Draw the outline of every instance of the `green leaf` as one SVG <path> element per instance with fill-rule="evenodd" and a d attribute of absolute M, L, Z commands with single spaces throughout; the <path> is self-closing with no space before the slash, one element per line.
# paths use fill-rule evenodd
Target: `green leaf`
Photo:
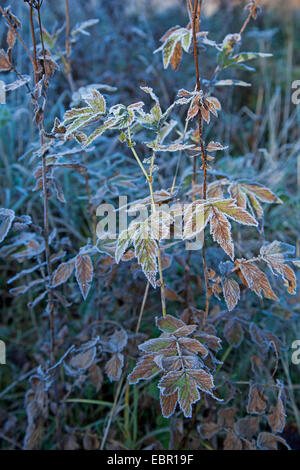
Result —
<path fill-rule="evenodd" d="M 192 416 L 192 405 L 197 402 L 200 398 L 199 390 L 211 394 L 214 387 L 213 379 L 211 375 L 202 369 L 184 369 L 186 370 L 172 371 L 165 375 L 159 383 L 159 387 L 163 396 L 168 396 L 173 395 L 177 390 L 178 394 L 178 401 L 181 409 L 187 418 Z"/>
<path fill-rule="evenodd" d="M 162 332 L 169 333 L 173 333 L 178 329 L 185 326 L 185 323 L 181 320 L 174 317 L 170 315 L 166 315 L 165 317 L 162 317 L 156 320 L 156 323 L 158 327 Z"/>

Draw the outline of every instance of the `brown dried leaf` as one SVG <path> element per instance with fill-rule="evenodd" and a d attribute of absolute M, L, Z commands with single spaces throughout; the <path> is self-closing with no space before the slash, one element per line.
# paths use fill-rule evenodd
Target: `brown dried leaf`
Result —
<path fill-rule="evenodd" d="M 51 283 L 52 287 L 56 287 L 62 284 L 67 281 L 73 272 L 75 266 L 75 262 L 76 261 L 72 260 L 71 261 L 63 263 L 61 263 L 53 273 L 52 275 L 52 279 Z"/>
<path fill-rule="evenodd" d="M 237 411 L 237 408 L 233 407 L 223 409 L 221 408 L 218 413 L 218 424 L 223 427 L 226 428 L 233 428 L 235 421 L 235 415 Z"/>
<path fill-rule="evenodd" d="M 149 355 L 143 357 L 139 359 L 135 368 L 128 377 L 129 382 L 130 384 L 134 384 L 138 383 L 139 380 L 147 380 L 151 378 L 155 375 L 161 370 L 159 366 L 155 363 L 153 359 L 154 359 L 155 355 Z"/>
<path fill-rule="evenodd" d="M 12 65 L 11 64 L 8 54 L 2 49 L 0 49 L 0 72 L 10 71 Z"/>
<path fill-rule="evenodd" d="M 212 422 L 206 422 L 208 423 L 203 423 L 199 428 L 200 435 L 201 435 L 203 439 L 211 439 L 218 431 L 222 429 L 222 428 L 219 424 Z"/>
<path fill-rule="evenodd" d="M 259 422 L 258 418 L 251 416 L 247 416 L 247 417 L 239 419 L 235 424 L 234 428 L 237 435 L 238 435 L 243 438 L 248 440 L 250 439 L 257 434 L 259 427 Z"/>
<path fill-rule="evenodd" d="M 182 48 L 180 42 L 177 42 L 174 50 L 172 55 L 171 56 L 170 60 L 171 66 L 173 70 L 177 70 L 177 69 L 182 58 Z"/>
<path fill-rule="evenodd" d="M 258 437 L 257 441 L 257 445 L 259 449 L 266 450 L 277 450 L 278 448 L 278 443 L 280 443 L 284 445 L 290 450 L 289 446 L 285 440 L 285 439 L 279 436 L 274 436 L 276 435 L 266 432 L 261 432 Z"/>
<path fill-rule="evenodd" d="M 230 431 L 226 436 L 226 437 L 223 444 L 223 449 L 226 450 L 242 450 L 242 442 L 240 438 L 232 431 Z"/>
<path fill-rule="evenodd" d="M 93 267 L 92 262 L 90 256 L 86 255 L 82 255 L 78 254 L 75 260 L 75 268 L 76 278 L 81 292 L 85 301 L 89 292 L 91 283 L 93 278 Z"/>
<path fill-rule="evenodd" d="M 229 311 L 233 310 L 237 304 L 240 298 L 240 288 L 238 284 L 235 280 L 228 278 L 224 278 L 226 279 L 222 282 L 223 294 Z"/>
<path fill-rule="evenodd" d="M 285 427 L 286 422 L 286 418 L 285 407 L 283 401 L 281 397 L 282 392 L 281 388 L 279 394 L 278 399 L 276 405 L 271 407 L 270 410 L 269 414 L 267 415 L 269 426 L 270 426 L 273 433 L 278 433 L 282 432 Z"/>
<path fill-rule="evenodd" d="M 69 364 L 72 368 L 77 369 L 81 371 L 88 369 L 92 364 L 95 358 L 96 354 L 96 347 L 91 347 L 91 348 L 84 351 L 78 353 L 71 357 Z"/>
<path fill-rule="evenodd" d="M 238 260 L 238 265 L 243 276 L 246 282 L 248 287 L 252 290 L 260 297 L 262 297 L 262 291 L 266 298 L 278 301 L 279 300 L 273 291 L 266 275 L 255 265 L 251 263 L 246 260 Z"/>
<path fill-rule="evenodd" d="M 165 296 L 167 300 L 172 301 L 176 301 L 182 303 L 184 303 L 184 299 L 175 292 L 172 288 L 166 287 L 165 290 Z"/>
<path fill-rule="evenodd" d="M 167 396 L 160 394 L 160 400 L 162 413 L 165 418 L 169 418 L 174 412 L 175 411 L 178 399 L 178 392 L 175 392 L 174 394 Z"/>
<path fill-rule="evenodd" d="M 116 353 L 112 355 L 112 356 L 109 360 L 105 365 L 105 371 L 111 381 L 116 381 L 120 380 L 121 375 L 124 363 L 124 358 L 123 354 L 119 353 Z"/>
<path fill-rule="evenodd" d="M 9 49 L 12 49 L 15 43 L 16 39 L 16 34 L 14 29 L 10 28 L 8 31 L 7 36 L 7 42 Z"/>
<path fill-rule="evenodd" d="M 267 398 L 264 394 L 261 388 L 258 384 L 251 384 L 249 392 L 248 403 L 247 408 L 247 412 L 251 414 L 263 414 L 266 408 L 267 404 Z"/>
<path fill-rule="evenodd" d="M 226 216 L 216 209 L 214 207 L 212 210 L 212 215 L 210 219 L 210 232 L 213 237 L 213 240 L 218 243 L 229 256 L 233 261 L 234 257 L 234 247 L 231 236 L 231 226 Z"/>

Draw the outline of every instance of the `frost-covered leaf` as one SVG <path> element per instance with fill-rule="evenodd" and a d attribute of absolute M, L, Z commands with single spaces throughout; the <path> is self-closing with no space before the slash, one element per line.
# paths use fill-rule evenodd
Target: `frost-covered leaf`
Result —
<path fill-rule="evenodd" d="M 76 261 L 72 260 L 67 262 L 61 263 L 53 273 L 52 276 L 51 287 L 56 287 L 62 284 L 67 281 L 73 272 L 75 266 L 75 262 Z"/>
<path fill-rule="evenodd" d="M 197 204 L 192 204 L 187 207 L 184 212 L 184 231 L 183 235 L 184 239 L 188 239 L 194 237 L 203 230 L 204 230 L 211 217 L 211 212 L 210 207 L 204 203 L 199 203 Z"/>
<path fill-rule="evenodd" d="M 176 346 L 176 338 L 173 336 L 170 336 L 166 337 L 162 337 L 154 339 L 149 340 L 139 345 L 139 349 L 144 352 L 148 354 L 154 353 L 158 353 L 161 351 L 173 353 L 177 351 Z"/>
<path fill-rule="evenodd" d="M 295 250 L 293 246 L 277 241 L 273 241 L 275 242 L 265 244 L 261 247 L 260 252 L 261 257 L 268 265 L 273 273 L 279 273 L 283 279 L 289 293 L 293 295 L 296 294 L 296 276 L 292 268 L 285 263 L 285 259 L 290 255 L 294 254 Z"/>
<path fill-rule="evenodd" d="M 174 394 L 167 396 L 160 394 L 160 399 L 162 414 L 164 418 L 168 418 L 172 416 L 176 408 L 176 407 L 178 400 L 178 392 L 175 392 Z"/>
<path fill-rule="evenodd" d="M 172 216 L 168 212 L 161 210 L 157 210 L 152 213 L 144 223 L 146 228 L 148 227 L 149 232 L 149 236 L 155 240 L 170 239 L 170 229 L 172 224 L 174 220 Z"/>
<path fill-rule="evenodd" d="M 136 366 L 128 377 L 129 383 L 131 384 L 135 384 L 139 382 L 139 380 L 148 380 L 155 376 L 161 369 L 154 361 L 155 354 L 150 354 L 139 359 Z"/>
<path fill-rule="evenodd" d="M 192 144 L 188 144 L 174 143 L 167 145 L 159 145 L 154 142 L 149 142 L 151 143 L 147 143 L 147 145 L 148 147 L 153 149 L 157 152 L 175 152 L 185 150 L 194 147 L 194 145 Z"/>
<path fill-rule="evenodd" d="M 156 286 L 157 261 L 158 251 L 158 245 L 156 240 L 152 239 L 149 233 L 149 228 L 147 224 L 141 223 L 139 229 L 135 233 L 133 240 L 133 244 L 135 249 L 135 255 L 137 258 L 138 262 L 141 266 L 144 273 L 151 285 L 155 288 Z"/>
<path fill-rule="evenodd" d="M 115 126 L 116 122 L 116 119 L 114 118 L 108 118 L 106 121 L 91 134 L 89 136 L 83 143 L 83 147 L 87 147 L 97 138 L 103 134 L 106 130 L 111 128 Z"/>
<path fill-rule="evenodd" d="M 116 247 L 115 256 L 116 263 L 119 263 L 125 252 L 132 242 L 132 240 L 130 234 L 127 230 L 123 230 L 125 231 L 121 232 L 118 238 Z"/>
<path fill-rule="evenodd" d="M 263 209 L 259 202 L 259 200 L 266 203 L 282 203 L 282 200 L 275 195 L 272 191 L 264 186 L 259 184 L 238 182 L 236 183 L 232 183 L 228 188 L 231 195 L 236 201 L 236 204 L 240 207 L 246 209 L 247 203 L 254 214 L 259 224 L 260 231 L 264 230 L 263 229 Z"/>
<path fill-rule="evenodd" d="M 279 300 L 273 291 L 266 275 L 254 264 L 246 260 L 237 260 L 238 266 L 245 280 L 248 287 L 252 290 L 260 297 L 262 297 L 262 292 L 266 298 L 278 301 Z"/>
<path fill-rule="evenodd" d="M 264 450 L 277 450 L 278 448 L 278 444 L 280 443 L 282 444 L 289 449 L 291 449 L 285 440 L 285 439 L 279 436 L 275 436 L 274 434 L 266 432 L 261 432 L 258 437 L 257 441 L 257 445 L 259 449 Z"/>
<path fill-rule="evenodd" d="M 186 350 L 190 353 L 195 354 L 201 353 L 205 358 L 206 357 L 208 353 L 208 351 L 198 340 L 190 338 L 184 337 L 182 337 L 177 340 L 180 346 L 180 347 Z"/>
<path fill-rule="evenodd" d="M 166 69 L 170 63 L 172 67 L 175 71 L 176 70 L 181 60 L 182 56 L 182 48 L 186 52 L 190 51 L 189 50 L 192 38 L 192 34 L 191 30 L 186 29 L 179 26 L 175 26 L 168 30 L 161 39 L 163 45 L 153 52 L 155 53 L 161 51 L 162 51 L 163 64 L 165 69 Z"/>
<path fill-rule="evenodd" d="M 26 75 L 23 75 L 22 78 L 15 81 L 6 85 L 5 88 L 6 91 L 11 91 L 15 90 L 20 87 L 28 83 L 30 80 L 31 79 L 30 76 Z"/>
<path fill-rule="evenodd" d="M 79 23 L 71 30 L 71 35 L 72 41 L 74 41 L 77 35 L 79 34 L 88 35 L 89 37 L 90 33 L 86 29 L 98 23 L 99 21 L 99 19 L 90 19 Z"/>
<path fill-rule="evenodd" d="M 233 79 L 222 79 L 224 80 L 219 80 L 215 82 L 215 86 L 239 86 L 248 87 L 252 84 L 241 80 Z"/>
<path fill-rule="evenodd" d="M 127 344 L 128 340 L 128 336 L 125 330 L 124 329 L 120 329 L 116 331 L 115 331 L 112 336 L 109 337 L 108 341 L 103 342 L 105 349 L 111 352 L 115 353 L 120 352 L 124 349 Z"/>
<path fill-rule="evenodd" d="M 111 381 L 116 381 L 120 380 L 121 375 L 124 363 L 124 358 L 123 354 L 119 353 L 116 353 L 112 355 L 112 356 L 105 365 L 105 371 Z"/>
<path fill-rule="evenodd" d="M 10 61 L 9 56 L 4 50 L 5 49 L 0 49 L 0 72 L 6 72 L 10 70 L 12 66 L 12 65 Z"/>
<path fill-rule="evenodd" d="M 235 280 L 229 278 L 225 278 L 222 284 L 224 298 L 226 302 L 229 311 L 233 310 L 237 304 L 240 298 L 240 288 L 238 284 Z"/>
<path fill-rule="evenodd" d="M 156 320 L 156 323 L 159 328 L 162 332 L 169 333 L 173 333 L 180 328 L 185 326 L 185 324 L 182 320 L 178 319 L 177 318 L 170 315 L 166 315 L 165 317 L 162 317 Z"/>
<path fill-rule="evenodd" d="M 13 210 L 4 208 L 0 208 L 0 243 L 4 240 L 8 233 L 11 227 L 15 217 L 15 214 Z"/>
<path fill-rule="evenodd" d="M 81 293 L 85 301 L 90 289 L 91 284 L 93 277 L 93 265 L 91 259 L 89 255 L 84 255 L 78 254 L 75 260 L 75 267 L 76 279 L 80 288 Z"/>
<path fill-rule="evenodd" d="M 212 152 L 222 150 L 224 150 L 229 147 L 225 146 L 224 146 L 218 142 L 212 141 L 210 141 L 206 147 L 206 151 L 208 152 Z"/>
<path fill-rule="evenodd" d="M 247 408 L 247 412 L 251 414 L 259 414 L 259 415 L 263 414 L 267 406 L 267 398 L 264 394 L 261 387 L 257 384 L 251 384 L 249 392 L 248 403 Z"/>
<path fill-rule="evenodd" d="M 228 217 L 232 219 L 241 224 L 246 225 L 257 226 L 257 221 L 245 210 L 236 205 L 235 201 L 232 199 L 224 199 L 222 200 L 218 200 L 212 203 L 214 206 L 222 212 Z"/>
<path fill-rule="evenodd" d="M 234 427 L 236 434 L 245 439 L 251 440 L 257 433 L 259 428 L 259 419 L 253 416 L 247 416 L 244 418 L 239 419 L 235 424 Z"/>
<path fill-rule="evenodd" d="M 213 207 L 212 214 L 210 220 L 210 232 L 212 236 L 214 241 L 221 245 L 223 249 L 229 256 L 233 261 L 234 257 L 234 247 L 231 235 L 231 225 L 225 215 L 217 209 Z"/>
<path fill-rule="evenodd" d="M 178 400 L 180 407 L 183 412 L 185 417 L 192 417 L 192 405 L 197 402 L 200 398 L 199 390 L 211 394 L 214 388 L 213 377 L 202 369 L 195 370 L 189 369 L 179 371 L 174 371 L 170 372 L 163 377 L 159 384 L 162 395 L 167 396 L 173 395 L 177 390 L 178 394 Z"/>
<path fill-rule="evenodd" d="M 219 424 L 212 422 L 208 422 L 201 424 L 199 427 L 199 432 L 202 438 L 205 439 L 210 439 L 216 435 L 222 428 Z"/>
<path fill-rule="evenodd" d="M 283 388 L 281 385 L 279 392 L 277 402 L 275 406 L 271 406 L 269 412 L 267 416 L 269 425 L 270 426 L 273 433 L 280 433 L 284 430 L 286 423 L 286 415 L 284 403 L 282 397 L 282 392 Z"/>
<path fill-rule="evenodd" d="M 72 355 L 69 361 L 65 364 L 66 370 L 72 374 L 72 372 L 81 373 L 90 367 L 94 361 L 96 354 L 96 347 L 92 340 L 81 347 L 79 351 L 75 351 Z"/>

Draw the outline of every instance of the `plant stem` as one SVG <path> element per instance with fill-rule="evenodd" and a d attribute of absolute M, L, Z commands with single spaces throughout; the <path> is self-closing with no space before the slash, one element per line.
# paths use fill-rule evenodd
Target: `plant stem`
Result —
<path fill-rule="evenodd" d="M 153 171 L 156 154 L 157 153 L 153 152 L 150 165 L 149 174 L 147 172 L 136 152 L 134 148 L 132 140 L 131 135 L 130 127 L 128 125 L 128 145 L 131 149 L 134 156 L 144 174 L 146 179 L 148 183 L 152 204 L 152 208 L 153 212 L 156 212 L 156 209 L 153 188 Z M 158 263 L 160 282 L 161 298 L 162 310 L 162 314 L 165 318 L 166 314 L 166 309 L 165 290 L 164 288 L 165 286 L 162 269 L 161 254 L 160 246 L 158 241 L 158 249 L 157 253 Z"/>
<path fill-rule="evenodd" d="M 193 47 L 195 68 L 196 78 L 196 89 L 199 93 L 201 90 L 199 67 L 198 60 L 197 39 L 196 34 L 199 29 L 200 13 L 202 1 L 195 0 L 194 4 L 193 15 L 193 22 L 192 26 L 193 36 Z M 206 155 L 203 138 L 203 127 L 202 116 L 200 112 L 198 114 L 198 131 L 199 145 L 201 149 L 201 153 L 203 172 L 203 193 L 202 197 L 205 201 L 207 198 L 207 172 Z M 206 290 L 206 297 L 204 317 L 204 325 L 208 315 L 209 307 L 210 295 L 211 297 L 208 276 L 208 271 L 207 267 L 205 247 L 203 242 L 202 255 L 204 275 Z"/>

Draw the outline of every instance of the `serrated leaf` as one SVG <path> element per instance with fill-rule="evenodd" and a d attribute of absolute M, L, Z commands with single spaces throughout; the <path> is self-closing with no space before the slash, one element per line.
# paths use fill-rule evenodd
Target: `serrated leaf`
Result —
<path fill-rule="evenodd" d="M 244 278 L 246 282 L 248 287 L 252 290 L 260 297 L 262 297 L 262 292 L 266 298 L 278 301 L 279 300 L 273 291 L 266 275 L 255 265 L 245 260 L 238 261 L 238 265 Z"/>
<path fill-rule="evenodd" d="M 179 345 L 190 353 L 195 354 L 201 353 L 204 357 L 206 357 L 208 353 L 208 351 L 205 346 L 202 345 L 198 340 L 190 338 L 184 337 L 182 337 L 178 339 L 178 341 Z M 173 333 L 176 334 L 176 333 L 177 332 Z"/>
<path fill-rule="evenodd" d="M 148 355 L 139 359 L 136 366 L 128 377 L 129 383 L 131 384 L 135 384 L 142 380 L 148 380 L 154 377 L 161 369 L 154 361 L 155 355 Z"/>
<path fill-rule="evenodd" d="M 261 247 L 260 252 L 262 258 L 268 265 L 272 272 L 279 273 L 283 279 L 289 293 L 295 296 L 296 292 L 296 277 L 295 273 L 292 268 L 285 263 L 285 257 L 289 255 L 294 253 L 295 249 L 290 245 L 277 241 L 273 241 L 275 242 L 265 244 Z"/>
<path fill-rule="evenodd" d="M 226 199 L 213 202 L 213 205 L 222 212 L 228 217 L 232 219 L 241 224 L 245 225 L 258 226 L 257 221 L 245 210 L 236 205 L 234 199 Z"/>
<path fill-rule="evenodd" d="M 132 240 L 128 231 L 129 230 L 123 230 L 125 231 L 121 232 L 118 238 L 115 253 L 115 258 L 117 265 L 132 242 Z"/>
<path fill-rule="evenodd" d="M 212 141 L 210 141 L 206 147 L 206 151 L 208 152 L 212 152 L 217 151 L 224 150 L 228 148 L 228 146 L 224 146 L 218 142 Z"/>
<path fill-rule="evenodd" d="M 167 396 L 160 394 L 160 399 L 162 414 L 164 418 L 168 418 L 172 416 L 176 408 L 176 407 L 178 400 L 178 392 L 175 392 L 174 394 Z"/>
<path fill-rule="evenodd" d="M 68 262 L 61 263 L 53 273 L 52 276 L 51 287 L 56 287 L 62 284 L 67 281 L 73 272 L 75 266 L 75 262 L 76 261 L 72 260 Z"/>
<path fill-rule="evenodd" d="M 150 237 L 149 230 L 147 224 L 141 223 L 139 229 L 134 233 L 133 243 L 135 251 L 135 255 L 137 258 L 138 262 L 141 266 L 144 273 L 151 285 L 155 288 L 156 286 L 157 261 L 158 251 L 158 245 L 156 240 L 154 240 Z"/>
<path fill-rule="evenodd" d="M 238 283 L 234 280 L 229 278 L 225 278 L 225 279 L 222 283 L 223 294 L 229 311 L 233 310 L 237 304 L 240 298 L 240 288 Z"/>
<path fill-rule="evenodd" d="M 101 126 L 96 129 L 95 130 L 84 142 L 83 145 L 83 147 L 87 147 L 97 138 L 103 134 L 106 130 L 111 128 L 115 126 L 116 122 L 116 119 L 114 118 L 108 118 Z"/>
<path fill-rule="evenodd" d="M 210 206 L 203 203 L 198 204 L 192 204 L 187 207 L 184 212 L 184 231 L 183 235 L 184 239 L 191 238 L 195 236 L 203 230 L 204 230 L 211 217 L 211 213 Z"/>
<path fill-rule="evenodd" d="M 192 413 L 192 405 L 197 402 L 200 398 L 199 390 L 211 394 L 214 388 L 213 377 L 202 369 L 195 370 L 191 369 L 186 369 L 182 371 L 174 371 L 170 372 L 163 377 L 159 384 L 159 388 L 161 391 L 162 395 L 167 396 L 173 395 L 177 390 L 178 394 L 178 400 L 180 407 L 183 412 L 185 417 L 191 417 Z"/>
<path fill-rule="evenodd" d="M 160 317 L 162 318 L 157 319 L 156 323 L 158 327 L 162 332 L 169 333 L 173 333 L 180 328 L 185 326 L 185 324 L 182 320 L 178 319 L 177 318 L 170 315 L 166 315 L 165 317 Z"/>
<path fill-rule="evenodd" d="M 81 293 L 85 301 L 90 289 L 91 284 L 93 277 L 93 265 L 91 259 L 89 255 L 80 255 L 80 254 L 76 256 L 75 263 L 75 267 L 76 279 L 80 288 Z"/>
<path fill-rule="evenodd" d="M 234 247 L 231 235 L 231 226 L 226 216 L 219 211 L 216 208 L 212 208 L 212 214 L 210 220 L 210 232 L 213 237 L 213 240 L 218 243 L 229 256 L 233 261 L 234 257 Z"/>
<path fill-rule="evenodd" d="M 170 336 L 165 338 L 163 337 L 158 338 L 149 340 L 139 345 L 139 349 L 144 352 L 147 353 L 158 353 L 161 351 L 168 352 L 172 353 L 177 351 L 176 346 L 176 339 L 174 336 Z"/>

